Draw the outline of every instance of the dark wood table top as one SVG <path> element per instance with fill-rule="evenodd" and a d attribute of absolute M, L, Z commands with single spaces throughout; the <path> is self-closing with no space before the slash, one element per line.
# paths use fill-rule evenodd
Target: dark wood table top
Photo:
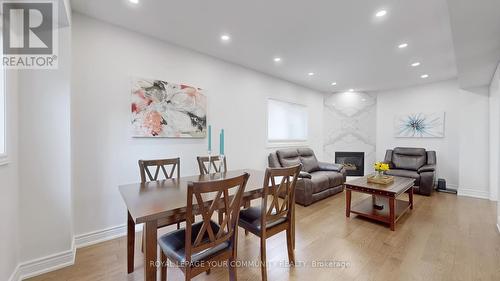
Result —
<path fill-rule="evenodd" d="M 235 170 L 224 173 L 216 173 L 208 175 L 199 175 L 186 177 L 182 177 L 178 179 L 170 179 L 143 183 L 138 183 L 123 185 L 119 186 L 119 190 L 124 200 L 128 210 L 135 223 L 144 223 L 144 222 L 178 215 L 186 212 L 187 198 L 187 187 L 189 182 L 218 180 L 222 178 L 229 178 L 239 176 L 246 172 L 250 174 L 245 190 L 244 199 L 254 199 L 261 196 L 265 172 L 251 169 L 244 169 L 242 170 Z"/>
<path fill-rule="evenodd" d="M 390 184 L 382 184 L 370 183 L 366 181 L 369 176 L 362 177 L 347 181 L 345 184 L 347 189 L 351 189 L 352 190 L 385 195 L 390 195 L 396 196 L 406 191 L 414 185 L 414 179 L 394 176 L 394 182 Z"/>

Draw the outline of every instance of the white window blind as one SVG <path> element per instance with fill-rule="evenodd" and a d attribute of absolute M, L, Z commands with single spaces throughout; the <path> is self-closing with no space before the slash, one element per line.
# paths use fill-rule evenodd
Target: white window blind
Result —
<path fill-rule="evenodd" d="M 272 99 L 268 99 L 268 142 L 293 142 L 306 141 L 308 134 L 308 114 L 306 106 Z"/>

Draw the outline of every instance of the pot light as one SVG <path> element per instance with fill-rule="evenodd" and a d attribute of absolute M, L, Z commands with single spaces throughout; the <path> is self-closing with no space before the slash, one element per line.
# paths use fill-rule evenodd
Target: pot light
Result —
<path fill-rule="evenodd" d="M 314 72 L 310 72 L 309 71 L 308 76 L 313 76 L 316 74 Z"/>
<path fill-rule="evenodd" d="M 139 2 L 139 0 L 129 0 L 130 3 L 134 4 L 138 4 Z"/>
<path fill-rule="evenodd" d="M 354 89 L 350 88 L 352 89 L 347 90 L 350 92 L 354 92 Z"/>
<path fill-rule="evenodd" d="M 227 42 L 231 39 L 229 35 L 225 34 L 221 35 L 220 39 L 225 42 Z"/>
<path fill-rule="evenodd" d="M 411 64 L 412 67 L 416 67 L 420 65 L 422 63 L 418 62 L 415 62 Z"/>
<path fill-rule="evenodd" d="M 272 60 L 274 60 L 274 62 L 280 62 L 281 60 L 281 58 L 280 57 L 276 57 Z"/>
<path fill-rule="evenodd" d="M 381 10 L 379 11 L 374 15 L 377 17 L 384 17 L 387 13 L 387 11 L 385 10 Z"/>
<path fill-rule="evenodd" d="M 408 47 L 408 44 L 407 43 L 403 43 L 399 45 L 398 44 L 398 48 L 402 49 Z"/>
<path fill-rule="evenodd" d="M 333 86 L 337 85 L 337 82 L 332 82 L 331 85 Z"/>
<path fill-rule="evenodd" d="M 420 78 L 425 79 L 429 77 L 429 75 L 428 74 L 424 74 L 420 76 L 422 77 Z"/>

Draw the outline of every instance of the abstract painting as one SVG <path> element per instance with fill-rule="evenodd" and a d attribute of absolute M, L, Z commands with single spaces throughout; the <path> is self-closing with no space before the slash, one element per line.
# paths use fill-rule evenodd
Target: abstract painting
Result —
<path fill-rule="evenodd" d="M 206 136 L 206 123 L 207 101 L 206 97 L 203 93 L 202 89 L 195 87 L 182 84 L 175 84 L 159 80 L 143 79 L 134 79 L 132 85 L 132 102 L 131 106 L 132 118 L 132 133 L 134 137 L 160 137 L 183 138 L 202 138 Z"/>
<path fill-rule="evenodd" d="M 418 113 L 402 115 L 395 117 L 395 137 L 404 138 L 440 138 L 444 137 L 445 112 L 439 112 L 437 113 L 432 113 L 428 114 L 424 113 Z"/>

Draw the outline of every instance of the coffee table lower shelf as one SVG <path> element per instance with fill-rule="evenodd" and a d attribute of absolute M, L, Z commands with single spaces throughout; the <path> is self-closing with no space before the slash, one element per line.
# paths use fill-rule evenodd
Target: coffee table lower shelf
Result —
<path fill-rule="evenodd" d="M 376 196 L 376 204 L 379 206 L 383 206 L 383 209 L 380 210 L 375 208 L 373 204 L 373 198 L 369 197 L 363 200 L 357 204 L 351 207 L 350 212 L 358 215 L 379 221 L 386 223 L 391 224 L 390 213 L 389 198 L 387 197 Z M 400 218 L 401 218 L 404 213 L 410 209 L 410 202 L 406 201 L 395 199 L 395 219 L 394 223 Z"/>

